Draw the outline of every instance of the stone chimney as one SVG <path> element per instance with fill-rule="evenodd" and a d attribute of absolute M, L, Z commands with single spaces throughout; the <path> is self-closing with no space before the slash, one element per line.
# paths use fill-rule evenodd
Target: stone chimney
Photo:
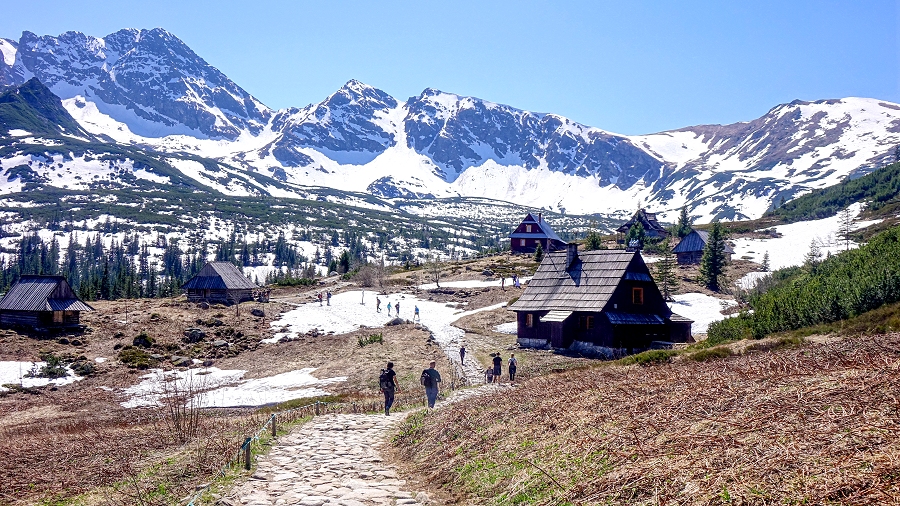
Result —
<path fill-rule="evenodd" d="M 539 224 L 542 220 L 542 214 L 543 213 L 539 212 L 538 218 L 538 222 Z"/>
<path fill-rule="evenodd" d="M 567 243 L 566 258 L 567 262 L 566 263 L 566 269 L 570 269 L 574 261 L 578 259 L 577 247 L 577 243 L 573 242 Z"/>

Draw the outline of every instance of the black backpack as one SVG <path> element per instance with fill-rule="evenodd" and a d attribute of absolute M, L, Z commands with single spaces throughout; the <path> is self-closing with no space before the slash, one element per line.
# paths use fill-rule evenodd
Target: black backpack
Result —
<path fill-rule="evenodd" d="M 379 379 L 380 389 L 393 389 L 395 385 L 394 384 L 388 369 L 382 369 Z"/>
<path fill-rule="evenodd" d="M 432 376 L 428 372 L 428 370 L 423 370 L 421 375 L 420 380 L 421 385 L 427 388 L 433 387 L 433 380 Z"/>

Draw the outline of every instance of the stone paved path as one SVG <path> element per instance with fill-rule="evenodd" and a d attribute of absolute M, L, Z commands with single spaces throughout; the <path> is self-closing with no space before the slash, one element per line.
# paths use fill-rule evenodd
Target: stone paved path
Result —
<path fill-rule="evenodd" d="M 281 436 L 268 454 L 259 457 L 257 470 L 248 481 L 235 487 L 225 498 L 229 503 L 253 506 L 303 505 L 308 506 L 333 505 L 352 506 L 375 505 L 415 505 L 429 503 L 427 494 L 408 489 L 405 481 L 397 478 L 396 472 L 381 459 L 379 450 L 387 441 L 394 429 L 411 411 L 390 415 L 341 414 L 318 417 L 297 428 L 289 435 Z M 510 387 L 506 385 L 485 385 L 479 388 L 456 391 L 448 400 L 439 403 L 438 408 L 469 397 Z"/>
<path fill-rule="evenodd" d="M 383 463 L 379 453 L 393 427 L 406 417 L 402 412 L 389 417 L 382 415 L 343 414 L 318 417 L 294 430 L 291 434 L 281 437 L 269 453 L 259 458 L 257 472 L 246 482 L 233 489 L 227 498 L 231 503 L 251 506 L 300 505 L 310 506 L 327 505 L 359 506 L 366 505 L 413 505 L 427 502 L 427 496 L 406 489 L 404 480 L 398 479 L 396 473 Z"/>

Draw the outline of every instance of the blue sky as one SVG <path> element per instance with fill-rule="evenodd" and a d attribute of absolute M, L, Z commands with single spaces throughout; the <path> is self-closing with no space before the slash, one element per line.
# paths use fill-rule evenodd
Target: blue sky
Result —
<path fill-rule="evenodd" d="M 862 95 L 900 103 L 900 0 L 703 2 L 693 1 L 488 1 L 274 2 L 158 0 L 138 2 L 92 0 L 7 2 L 0 17 L 0 37 L 18 39 L 23 30 L 55 35 L 72 29 L 100 37 L 124 27 L 144 28 L 163 27 L 181 38 L 196 52 L 270 107 L 301 106 L 324 99 L 349 79 L 359 79 L 404 100 L 428 87 L 477 97 L 533 111 L 557 113 L 589 125 L 624 134 L 640 134 L 704 123 L 726 123 L 754 119 L 781 102 Z"/>

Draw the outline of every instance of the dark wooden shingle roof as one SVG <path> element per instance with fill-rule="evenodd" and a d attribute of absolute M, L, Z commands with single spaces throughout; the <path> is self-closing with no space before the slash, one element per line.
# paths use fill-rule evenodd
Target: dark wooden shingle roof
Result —
<path fill-rule="evenodd" d="M 0 310 L 15 311 L 94 311 L 91 307 L 80 300 L 74 293 L 63 276 L 50 276 L 24 275 L 20 279 L 0 301 Z"/>
<path fill-rule="evenodd" d="M 252 289 L 259 287 L 243 275 L 239 269 L 233 264 L 229 262 L 220 261 L 208 262 L 198 274 L 182 286 L 182 289 L 211 290 Z"/>
<path fill-rule="evenodd" d="M 618 250 L 596 250 L 579 253 L 571 268 L 567 269 L 565 251 L 551 253 L 546 256 L 520 298 L 508 308 L 514 311 L 558 310 L 565 311 L 601 311 L 625 275 L 632 261 L 643 262 L 637 253 Z"/>
<path fill-rule="evenodd" d="M 517 232 L 514 230 L 510 237 L 511 239 L 526 238 L 536 238 L 540 239 L 545 238 L 558 241 L 563 242 L 550 226 L 544 218 L 537 219 L 530 213 L 528 213 L 525 219 L 520 223 L 527 224 L 531 224 L 536 225 L 537 229 L 533 232 L 529 233 L 525 232 Z"/>
<path fill-rule="evenodd" d="M 708 231 L 692 229 L 692 232 L 683 238 L 673 250 L 673 253 L 685 253 L 703 251 L 708 243 Z M 725 253 L 733 254 L 734 252 L 733 248 L 725 242 Z"/>

